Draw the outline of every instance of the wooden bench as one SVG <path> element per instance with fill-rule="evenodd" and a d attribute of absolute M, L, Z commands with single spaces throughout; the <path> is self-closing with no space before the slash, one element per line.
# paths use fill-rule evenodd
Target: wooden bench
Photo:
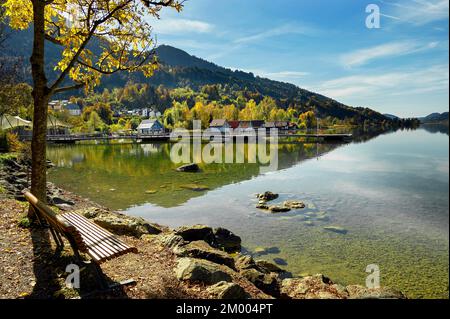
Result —
<path fill-rule="evenodd" d="M 33 194 L 26 192 L 24 194 L 30 205 L 31 210 L 33 211 L 39 223 L 44 226 L 48 225 L 51 234 L 56 244 L 58 250 L 62 250 L 64 247 L 62 236 L 66 238 L 70 244 L 76 258 L 79 263 L 87 263 L 80 257 L 80 252 L 89 256 L 94 267 L 102 288 L 111 288 L 115 286 L 129 284 L 135 281 L 129 280 L 113 285 L 108 285 L 100 266 L 104 262 L 128 253 L 137 253 L 137 248 L 129 246 L 114 235 L 86 218 L 74 212 L 69 212 L 61 214 L 57 214 L 51 210 L 48 206 L 39 201 Z"/>

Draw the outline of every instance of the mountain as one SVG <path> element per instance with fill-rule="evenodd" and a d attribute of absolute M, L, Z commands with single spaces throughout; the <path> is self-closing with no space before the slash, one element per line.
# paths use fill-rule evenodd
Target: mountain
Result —
<path fill-rule="evenodd" d="M 423 123 L 427 124 L 430 123 L 448 123 L 449 121 L 449 112 L 445 112 L 443 113 L 433 113 L 425 117 L 419 118 L 422 124 Z"/>
<path fill-rule="evenodd" d="M 167 88 L 187 87 L 199 91 L 203 86 L 215 84 L 226 88 L 231 93 L 243 91 L 257 98 L 264 96 L 269 96 L 277 100 L 278 105 L 284 108 L 293 107 L 302 111 L 313 110 L 321 117 L 331 116 L 341 120 L 352 119 L 356 122 L 361 123 L 368 121 L 379 123 L 389 121 L 385 116 L 368 108 L 347 106 L 335 100 L 314 92 L 309 91 L 292 84 L 272 80 L 256 76 L 254 74 L 225 68 L 191 55 L 184 51 L 167 45 L 162 45 L 155 50 L 161 65 L 159 70 L 150 78 L 146 78 L 140 73 L 121 72 L 103 78 L 101 86 L 97 87 L 98 92 L 106 88 L 124 87 L 128 82 L 145 83 L 156 87 L 161 85 Z M 29 29 L 24 31 L 11 31 L 3 49 L 0 52 L 0 58 L 14 59 L 22 57 L 27 82 L 31 82 L 31 73 L 29 63 L 29 58 L 31 51 L 32 33 Z M 46 69 L 49 80 L 56 78 L 56 73 L 53 69 L 61 53 L 61 48 L 51 43 L 46 43 Z M 89 49 L 94 52 L 99 52 L 99 45 L 95 42 L 90 45 Z M 78 93 L 71 92 L 67 94 L 73 95 Z"/>
<path fill-rule="evenodd" d="M 382 115 L 391 120 L 397 120 L 401 119 L 397 116 L 390 114 L 384 114 Z"/>

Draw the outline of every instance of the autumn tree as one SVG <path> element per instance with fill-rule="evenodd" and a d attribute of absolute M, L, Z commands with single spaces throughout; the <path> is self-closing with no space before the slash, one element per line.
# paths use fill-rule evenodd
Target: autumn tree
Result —
<path fill-rule="evenodd" d="M 154 54 L 154 42 L 151 36 L 151 27 L 148 22 L 148 17 L 159 18 L 160 11 L 166 6 L 181 11 L 182 3 L 176 0 L 14 0 L 7 0 L 3 5 L 9 25 L 15 29 L 26 29 L 33 25 L 33 47 L 30 59 L 33 82 L 33 110 L 32 167 L 31 190 L 41 201 L 46 201 L 46 145 L 48 102 L 54 94 L 74 89 L 84 88 L 90 90 L 100 83 L 101 77 L 121 71 L 141 71 L 147 76 L 151 76 L 157 66 Z M 55 68 L 59 73 L 55 80 L 50 83 L 45 70 L 46 41 L 62 47 L 62 55 Z M 89 49 L 89 44 L 93 42 L 98 43 L 102 51 L 97 55 Z"/>
<path fill-rule="evenodd" d="M 308 129 L 311 129 L 316 127 L 317 125 L 317 119 L 314 112 L 313 111 L 310 111 L 300 114 L 299 119 L 299 125 Z"/>

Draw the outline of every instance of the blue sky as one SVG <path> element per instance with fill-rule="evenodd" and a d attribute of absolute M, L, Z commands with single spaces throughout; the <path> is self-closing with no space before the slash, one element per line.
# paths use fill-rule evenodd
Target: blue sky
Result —
<path fill-rule="evenodd" d="M 222 66 L 249 71 L 261 76 L 292 83 L 302 87 L 328 96 L 352 106 L 367 106 L 384 113 L 390 113 L 405 117 L 426 115 L 432 112 L 443 112 L 449 110 L 449 63 L 448 18 L 449 0 L 266 0 L 188 0 L 182 13 L 164 11 L 159 21 L 152 21 L 159 44 L 169 44 Z M 381 11 L 381 27 L 377 29 L 368 29 L 365 22 L 368 15 L 365 8 L 370 4 L 377 4 Z"/>

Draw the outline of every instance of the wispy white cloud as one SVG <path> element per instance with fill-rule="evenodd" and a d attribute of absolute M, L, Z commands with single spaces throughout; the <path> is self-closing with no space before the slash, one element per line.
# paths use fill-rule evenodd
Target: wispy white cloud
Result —
<path fill-rule="evenodd" d="M 387 12 L 386 17 L 394 18 L 402 22 L 405 22 L 420 26 L 433 22 L 444 20 L 449 18 L 449 0 L 413 0 L 395 1 L 397 2 L 380 0 L 382 3 L 387 5 Z"/>
<path fill-rule="evenodd" d="M 277 27 L 249 35 L 238 38 L 233 43 L 240 44 L 244 44 L 256 42 L 273 37 L 286 35 L 290 34 L 307 35 L 309 36 L 314 34 L 318 31 L 311 27 L 298 25 L 294 24 L 286 24 Z"/>
<path fill-rule="evenodd" d="M 384 58 L 401 56 L 416 53 L 425 50 L 431 49 L 437 47 L 439 43 L 437 42 L 431 42 L 424 44 L 413 41 L 405 41 L 401 42 L 395 42 L 387 43 L 372 47 L 358 50 L 348 53 L 342 55 L 340 59 L 341 62 L 344 66 L 349 67 L 360 66 L 366 64 L 371 61 L 377 59 Z"/>
<path fill-rule="evenodd" d="M 211 24 L 203 21 L 196 20 L 180 19 L 162 19 L 151 22 L 156 33 L 163 34 L 175 34 L 198 33 L 209 33 L 213 31 L 215 27 Z"/>
<path fill-rule="evenodd" d="M 434 65 L 424 69 L 416 70 L 390 72 L 376 75 L 370 74 L 358 75 L 343 77 L 326 81 L 314 89 L 327 96 L 337 99 L 357 97 L 362 97 L 366 98 L 383 95 L 398 96 L 402 95 L 409 96 L 413 94 L 436 92 L 448 92 L 449 82 L 449 65 Z"/>
<path fill-rule="evenodd" d="M 309 72 L 299 71 L 269 71 L 261 69 L 241 69 L 232 67 L 229 69 L 234 70 L 240 70 L 246 72 L 250 72 L 258 76 L 271 79 L 274 80 L 286 81 L 303 78 L 311 74 Z"/>

